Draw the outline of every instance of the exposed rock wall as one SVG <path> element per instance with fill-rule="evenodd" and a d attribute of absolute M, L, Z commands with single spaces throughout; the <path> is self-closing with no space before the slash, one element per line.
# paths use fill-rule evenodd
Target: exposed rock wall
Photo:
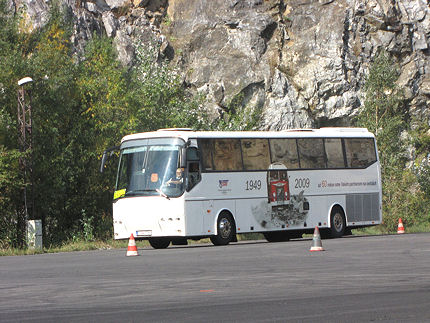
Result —
<path fill-rule="evenodd" d="M 126 65 L 133 65 L 135 41 L 148 43 L 154 39 L 161 44 L 160 56 L 170 59 L 182 72 L 184 80 L 194 90 L 206 93 L 209 99 L 208 109 L 215 111 L 226 108 L 234 96 L 241 95 L 244 104 L 263 108 L 264 116 L 262 129 L 282 129 L 298 127 L 315 127 L 331 125 L 349 125 L 363 102 L 363 87 L 366 74 L 378 50 L 385 49 L 393 55 L 401 66 L 401 75 L 398 82 L 405 91 L 411 113 L 422 119 L 429 121 L 430 85 L 430 10 L 427 0 L 217 0 L 102 0 L 82 1 L 62 0 L 73 14 L 75 26 L 73 38 L 77 54 L 81 53 L 86 41 L 91 38 L 93 32 L 104 33 L 113 38 L 122 62 Z M 37 28 L 45 23 L 48 2 L 41 0 L 11 0 L 11 7 L 18 8 L 26 4 L 28 25 Z"/>

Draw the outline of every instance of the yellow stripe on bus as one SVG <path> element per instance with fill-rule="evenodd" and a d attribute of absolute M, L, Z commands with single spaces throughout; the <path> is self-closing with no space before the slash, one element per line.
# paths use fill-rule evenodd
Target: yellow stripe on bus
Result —
<path fill-rule="evenodd" d="M 118 190 L 114 192 L 114 199 L 117 199 L 125 195 L 126 189 L 120 189 L 122 190 Z"/>

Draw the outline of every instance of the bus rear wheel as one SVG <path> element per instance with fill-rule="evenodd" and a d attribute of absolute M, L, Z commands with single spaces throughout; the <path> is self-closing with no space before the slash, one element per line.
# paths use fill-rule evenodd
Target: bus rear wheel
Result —
<path fill-rule="evenodd" d="M 213 236 L 210 237 L 211 242 L 216 246 L 229 244 L 232 241 L 235 234 L 235 226 L 234 221 L 231 215 L 227 213 L 222 213 L 219 217 L 217 223 L 217 235 Z"/>
<path fill-rule="evenodd" d="M 290 240 L 290 236 L 289 232 L 281 231 L 274 231 L 272 232 L 264 232 L 263 235 L 268 242 L 282 242 Z"/>
<path fill-rule="evenodd" d="M 343 210 L 339 207 L 334 207 L 331 212 L 330 223 L 331 224 L 330 229 L 330 236 L 333 238 L 338 238 L 343 236 L 345 232 L 346 228 L 346 222 Z"/>
<path fill-rule="evenodd" d="M 163 249 L 167 248 L 170 244 L 171 241 L 169 239 L 165 238 L 150 238 L 149 241 L 150 245 L 155 249 Z"/>

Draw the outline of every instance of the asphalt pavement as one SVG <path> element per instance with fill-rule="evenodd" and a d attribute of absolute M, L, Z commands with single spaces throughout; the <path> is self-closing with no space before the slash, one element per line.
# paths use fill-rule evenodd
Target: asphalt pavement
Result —
<path fill-rule="evenodd" d="M 126 250 L 104 250 L 24 256 L 0 257 L 0 322 L 317 322 L 430 322 L 430 234 L 406 234 L 398 235 L 348 237 L 322 241 L 325 251 L 310 253 L 311 239 L 302 239 L 279 243 L 268 243 L 264 241 L 245 241 L 217 247 L 208 244 L 170 247 L 163 250 L 139 249 L 139 257 L 125 257 Z"/>

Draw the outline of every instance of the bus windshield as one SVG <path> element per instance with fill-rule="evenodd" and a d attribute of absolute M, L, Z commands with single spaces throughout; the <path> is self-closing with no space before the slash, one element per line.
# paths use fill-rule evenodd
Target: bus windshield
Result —
<path fill-rule="evenodd" d="M 179 156 L 180 146 L 176 145 L 148 145 L 121 149 L 121 152 L 117 179 L 116 190 L 122 192 L 119 197 L 140 196 L 149 196 L 160 195 L 167 198 L 180 196 L 184 193 L 183 177 L 183 173 L 179 166 Z"/>

